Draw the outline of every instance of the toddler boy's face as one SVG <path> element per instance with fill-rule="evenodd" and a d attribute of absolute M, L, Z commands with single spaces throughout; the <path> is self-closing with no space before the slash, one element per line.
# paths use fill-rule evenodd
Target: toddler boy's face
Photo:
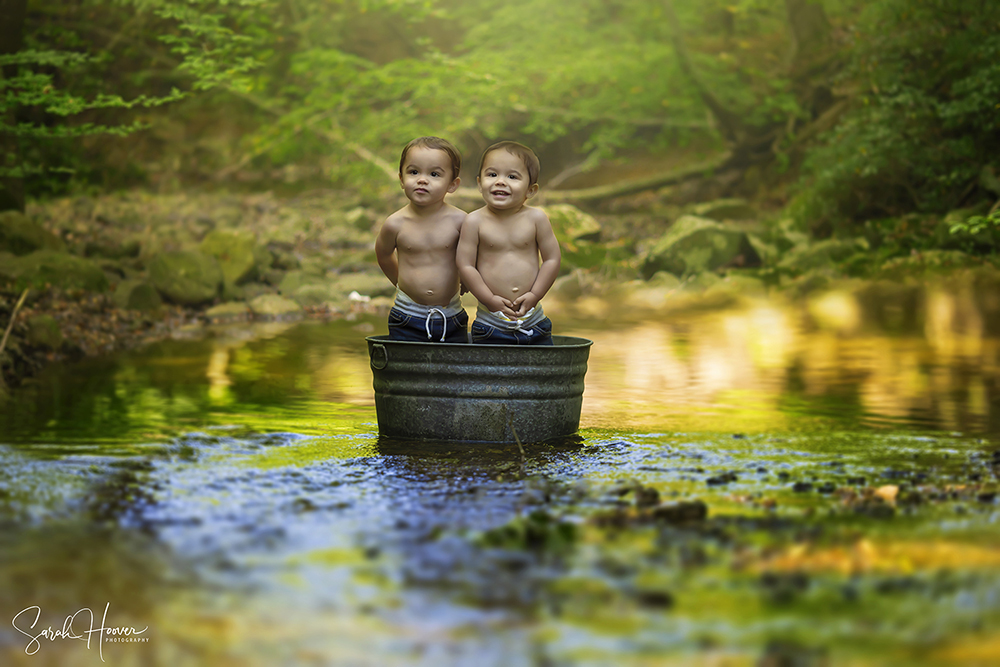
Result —
<path fill-rule="evenodd" d="M 454 192 L 460 183 L 452 172 L 451 159 L 446 151 L 422 146 L 414 146 L 408 150 L 400 177 L 400 184 L 407 197 L 414 205 L 423 206 L 434 204 L 443 200 L 446 194 Z"/>
<path fill-rule="evenodd" d="M 503 149 L 497 149 L 487 154 L 483 161 L 483 168 L 477 179 L 479 190 L 488 207 L 499 210 L 519 209 L 527 199 L 535 194 L 538 188 L 538 184 L 530 184 L 527 167 L 519 157 Z"/>

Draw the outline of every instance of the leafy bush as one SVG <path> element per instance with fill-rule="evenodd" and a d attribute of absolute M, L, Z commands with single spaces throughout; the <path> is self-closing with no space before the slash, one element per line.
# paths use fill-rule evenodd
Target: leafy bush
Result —
<path fill-rule="evenodd" d="M 865 219 L 900 215 L 907 212 L 942 212 L 964 205 L 985 194 L 975 183 L 982 167 L 1000 163 L 996 148 L 1000 143 L 1000 4 L 977 0 L 881 0 L 868 5 L 860 14 L 854 33 L 853 58 L 842 84 L 857 89 L 853 109 L 825 138 L 825 143 L 806 158 L 807 179 L 792 208 L 797 217 L 808 221 L 813 228 L 847 226 Z"/>

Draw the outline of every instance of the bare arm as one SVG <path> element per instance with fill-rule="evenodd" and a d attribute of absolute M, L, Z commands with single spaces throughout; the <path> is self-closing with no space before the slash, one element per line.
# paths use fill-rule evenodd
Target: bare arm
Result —
<path fill-rule="evenodd" d="M 396 239 L 400 226 L 390 217 L 382 226 L 375 242 L 375 248 L 376 260 L 384 274 L 395 286 L 398 282 L 398 258 L 396 252 Z"/>
<path fill-rule="evenodd" d="M 513 302 L 518 317 L 523 316 L 544 297 L 558 276 L 561 260 L 561 252 L 550 222 L 545 214 L 539 210 L 539 216 L 536 221 L 536 240 L 541 258 L 541 262 L 538 272 L 530 290 L 519 297 Z"/>
<path fill-rule="evenodd" d="M 462 283 L 476 298 L 492 312 L 501 311 L 509 317 L 516 317 L 513 305 L 509 300 L 493 294 L 477 268 L 477 264 L 479 237 L 479 224 L 466 218 L 463 224 L 456 254 L 456 259 Z"/>

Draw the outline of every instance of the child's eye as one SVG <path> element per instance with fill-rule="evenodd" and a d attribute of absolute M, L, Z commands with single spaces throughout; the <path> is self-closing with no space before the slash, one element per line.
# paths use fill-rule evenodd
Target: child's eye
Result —
<path fill-rule="evenodd" d="M 432 171 L 431 174 L 434 177 L 438 177 L 441 175 L 440 172 L 434 171 Z"/>
<path fill-rule="evenodd" d="M 415 175 L 418 173 L 416 169 L 411 169 L 407 172 L 411 175 Z"/>

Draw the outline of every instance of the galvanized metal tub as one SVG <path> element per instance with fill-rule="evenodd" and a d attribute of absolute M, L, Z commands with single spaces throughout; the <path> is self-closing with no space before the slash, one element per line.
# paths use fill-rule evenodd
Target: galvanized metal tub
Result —
<path fill-rule="evenodd" d="M 493 443 L 515 441 L 514 431 L 521 442 L 535 442 L 574 434 L 579 427 L 585 376 L 591 341 L 583 337 L 553 336 L 553 346 L 530 346 L 430 343 L 391 340 L 387 335 L 367 337 L 380 435 L 388 437 Z"/>

